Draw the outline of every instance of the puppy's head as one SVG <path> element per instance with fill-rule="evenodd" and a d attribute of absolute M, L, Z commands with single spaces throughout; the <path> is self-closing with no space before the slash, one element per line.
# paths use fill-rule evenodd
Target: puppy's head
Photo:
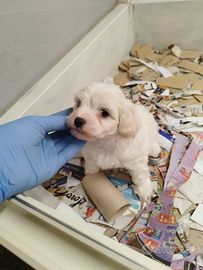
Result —
<path fill-rule="evenodd" d="M 82 140 L 92 141 L 96 139 L 103 138 L 110 135 L 117 134 L 117 133 L 126 138 L 131 138 L 135 137 L 139 129 L 141 122 L 139 118 L 136 114 L 134 107 L 135 105 L 131 103 L 131 101 L 127 100 L 121 90 L 117 86 L 101 83 L 94 83 L 79 91 L 75 96 L 75 104 L 73 112 L 68 116 L 67 123 L 70 128 L 73 135 L 79 139 Z"/>

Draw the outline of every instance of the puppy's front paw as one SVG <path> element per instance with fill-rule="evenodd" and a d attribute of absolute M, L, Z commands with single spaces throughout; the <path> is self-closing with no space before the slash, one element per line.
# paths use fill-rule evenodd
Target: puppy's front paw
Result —
<path fill-rule="evenodd" d="M 94 164 L 90 163 L 85 163 L 85 174 L 94 174 L 99 172 L 100 170 L 100 168 Z"/>
<path fill-rule="evenodd" d="M 156 140 L 153 144 L 152 148 L 150 149 L 149 156 L 156 158 L 160 156 L 161 154 L 161 148 Z"/>
<path fill-rule="evenodd" d="M 133 185 L 132 187 L 135 194 L 138 194 L 140 198 L 142 204 L 142 206 L 145 202 L 147 205 L 151 203 L 151 198 L 153 194 L 153 189 L 152 189 L 150 184 L 149 186 L 141 185 L 137 186 Z"/>

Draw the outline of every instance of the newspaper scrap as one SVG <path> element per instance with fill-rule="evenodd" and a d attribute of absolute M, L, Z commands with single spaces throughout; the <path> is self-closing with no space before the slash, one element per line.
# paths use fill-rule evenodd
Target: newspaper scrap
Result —
<path fill-rule="evenodd" d="M 201 248 L 198 253 L 197 257 L 196 258 L 196 270 L 201 270 L 203 267 L 203 248 Z"/>
<path fill-rule="evenodd" d="M 103 215 L 95 208 L 91 207 L 92 206 L 87 206 L 87 210 L 88 209 L 86 213 L 86 217 L 83 219 L 86 221 L 98 224 L 98 223 L 101 224 L 108 225 L 108 226 L 116 229 L 119 230 L 125 227 L 130 223 L 133 218 L 134 217 L 127 217 L 123 215 L 122 215 L 115 219 L 109 222 L 107 222 Z"/>
<path fill-rule="evenodd" d="M 167 186 L 160 195 L 158 200 L 153 210 L 147 226 L 144 231 L 137 234 L 137 239 L 146 255 L 158 260 L 162 262 L 167 265 L 170 265 L 171 263 L 174 251 L 174 241 L 177 228 L 176 222 L 176 218 L 175 213 L 173 209 L 173 202 L 175 198 L 176 192 L 179 186 L 183 183 L 187 181 L 197 159 L 199 153 L 203 147 L 203 134 L 197 134 L 196 138 L 193 141 L 186 152 L 184 158 L 180 164 L 173 173 Z M 126 239 L 127 233 L 121 240 L 122 243 L 126 243 Z"/>
<path fill-rule="evenodd" d="M 123 198 L 128 204 L 129 211 L 125 213 L 112 221 L 108 222 L 94 204 L 84 190 L 82 185 L 82 181 L 85 176 L 83 167 L 73 164 L 67 163 L 59 170 L 58 174 L 54 176 L 51 180 L 44 183 L 43 186 L 56 198 L 61 202 L 59 206 L 56 210 L 63 213 L 64 205 L 68 206 L 86 222 L 88 222 L 102 226 L 103 230 L 102 233 L 109 236 L 113 236 L 115 234 L 115 230 L 119 230 L 127 226 L 134 217 L 140 208 L 141 204 L 140 199 L 133 193 L 133 189 L 131 188 L 132 182 L 109 175 L 105 175 L 111 185 L 116 187 L 117 192 L 119 192 Z M 65 210 L 66 213 L 72 215 L 70 209 L 69 211 Z M 94 228 L 98 231 L 97 227 Z M 81 220 L 79 217 L 77 220 Z"/>
<path fill-rule="evenodd" d="M 147 213 L 151 212 L 154 208 L 154 203 L 152 203 L 146 206 L 142 209 L 141 210 L 139 214 L 134 218 L 129 225 L 129 227 L 121 239 L 120 242 L 124 244 L 128 244 L 127 243 L 130 237 L 131 232 L 133 231 L 135 226 L 139 221 L 140 217 L 141 219 L 142 217 L 145 213 Z"/>
<path fill-rule="evenodd" d="M 102 234 L 106 233 L 105 232 L 105 228 L 103 228 L 97 225 L 86 221 L 75 211 L 69 206 L 65 203 L 61 201 L 56 210 L 57 211 L 73 219 L 74 220 L 78 221 L 79 223 L 83 224 L 88 227 Z"/>
<path fill-rule="evenodd" d="M 141 202 L 139 198 L 135 194 L 132 187 L 132 182 L 125 180 L 119 178 L 114 176 L 108 175 L 106 175 L 109 180 L 110 180 L 113 185 L 117 187 L 117 188 L 123 195 L 128 201 L 131 204 L 130 211 L 137 214 L 140 209 L 141 205 Z"/>
<path fill-rule="evenodd" d="M 171 263 L 170 267 L 175 270 L 178 269 L 184 269 L 182 270 L 186 269 L 191 270 L 195 269 L 196 262 L 195 261 L 197 256 L 199 252 L 199 248 L 197 251 L 186 257 L 181 258 L 183 259 L 176 260 Z"/>
<path fill-rule="evenodd" d="M 203 202 L 203 184 L 202 186 L 203 181 L 202 168 L 201 163 L 202 165 L 203 152 L 200 152 L 200 154 L 198 158 L 193 171 L 192 172 L 191 176 L 187 182 L 179 188 L 179 191 L 185 196 L 192 202 L 195 204 L 199 204 L 199 203 Z"/>
<path fill-rule="evenodd" d="M 70 189 L 64 190 L 64 189 L 48 187 L 47 190 L 51 193 L 61 201 L 68 205 L 76 211 L 78 212 L 81 208 L 86 207 L 83 205 L 86 205 L 87 201 L 87 197 L 84 195 L 80 195 L 74 192 Z"/>
<path fill-rule="evenodd" d="M 174 201 L 174 207 L 178 209 L 181 215 L 183 215 L 188 208 L 192 205 L 192 202 L 188 201 L 187 199 L 183 199 L 176 197 Z"/>
<path fill-rule="evenodd" d="M 187 141 L 188 141 L 187 137 L 183 135 L 179 134 L 178 134 L 174 142 L 173 146 L 172 155 L 171 153 L 170 163 L 166 176 L 164 186 L 165 189 L 168 184 L 169 180 L 171 177 L 174 171 L 181 161 L 184 154 L 186 150 Z"/>
<path fill-rule="evenodd" d="M 165 252 L 163 252 L 163 248 L 169 248 L 164 241 L 164 236 L 166 237 L 165 241 L 174 240 L 174 235 L 167 233 L 169 229 L 176 231 L 176 220 L 175 216 L 173 212 L 173 204 L 176 193 L 176 191 L 182 183 L 186 182 L 189 178 L 195 163 L 199 154 L 203 147 L 203 134 L 199 132 L 194 140 L 193 140 L 185 154 L 184 158 L 180 164 L 173 173 L 167 186 L 163 191 L 159 197 L 158 203 L 159 203 L 161 209 L 158 212 L 156 207 L 152 212 L 152 214 L 147 227 L 160 232 L 160 240 L 155 242 L 153 235 L 148 235 L 145 231 L 137 235 L 139 243 L 144 247 L 147 254 L 149 250 L 149 252 L 151 257 L 157 258 L 161 261 L 168 265 L 170 265 L 172 258 L 171 256 L 166 256 Z M 173 249 L 172 242 L 169 246 Z M 157 253 L 158 248 L 162 249 L 161 253 L 160 250 Z M 170 254 L 170 251 L 168 251 L 168 255 Z"/>
<path fill-rule="evenodd" d="M 180 240 L 184 248 L 185 252 L 184 251 L 184 257 L 186 257 L 185 255 L 187 254 L 187 256 L 188 256 L 194 252 L 198 250 L 192 245 L 191 244 L 185 232 L 182 228 L 180 224 L 177 221 L 177 233 Z"/>
<path fill-rule="evenodd" d="M 169 223 L 160 225 L 165 228 L 158 228 L 148 225 L 154 225 L 153 220 L 153 216 L 156 212 L 156 208 L 162 208 L 158 213 L 162 215 L 164 222 L 164 215 L 173 216 L 175 221 L 175 215 L 173 211 L 175 205 L 179 214 L 176 216 L 176 220 L 188 211 L 193 211 L 196 207 L 195 203 L 203 203 L 202 161 L 201 156 L 202 152 L 201 139 L 202 134 L 193 141 L 193 139 L 197 133 L 203 131 L 203 114 L 202 110 L 203 96 L 203 86 L 201 60 L 201 52 L 187 51 L 183 51 L 176 45 L 172 45 L 165 49 L 154 52 L 150 46 L 146 47 L 139 44 L 132 47 L 131 52 L 131 57 L 125 61 L 126 68 L 124 74 L 128 74 L 125 85 L 120 85 L 123 90 L 125 95 L 134 102 L 140 102 L 152 113 L 160 128 L 159 137 L 159 143 L 164 152 L 165 158 L 161 159 L 156 163 L 150 160 L 150 167 L 155 167 L 160 171 L 155 173 L 155 170 L 150 168 L 151 178 L 162 179 L 163 183 L 163 190 L 156 203 L 163 201 L 163 205 L 160 207 L 156 204 L 155 210 L 151 209 L 151 214 L 145 229 L 141 232 L 137 233 L 137 238 L 144 241 L 149 238 L 151 242 L 147 244 L 143 242 L 142 243 L 150 257 L 156 255 L 156 259 L 170 265 L 171 261 L 171 268 L 183 269 L 184 266 L 191 264 L 192 266 L 196 265 L 195 257 L 198 253 L 198 250 L 189 256 L 185 254 L 186 259 L 172 261 L 172 255 L 181 251 L 172 242 L 175 235 L 167 235 Z M 132 234 L 134 228 L 143 217 L 139 214 L 119 242 L 127 244 Z M 190 228 L 200 229 L 200 225 L 194 221 L 190 220 L 191 213 L 189 212 L 187 216 L 180 224 L 186 226 L 189 232 Z M 157 254 L 153 248 L 165 248 L 163 244 L 164 240 L 168 247 L 172 247 L 167 258 L 161 253 Z M 194 147 L 194 143 L 199 144 L 199 149 L 196 153 L 194 162 L 186 157 L 191 155 L 189 148 Z M 170 199 L 171 203 L 167 204 L 168 196 L 162 197 L 166 191 L 174 193 L 174 198 Z M 174 199 L 178 189 L 187 197 Z M 164 74 L 160 72 L 167 69 L 170 73 Z M 134 68 L 126 64 L 134 62 Z M 179 176 L 172 177 L 180 169 Z M 176 224 L 172 224 L 177 232 Z M 114 83 L 119 85 L 118 81 L 114 80 Z M 165 214 L 164 210 L 169 212 L 169 214 Z M 172 240 L 170 245 L 169 237 Z M 159 241 L 155 237 L 160 237 Z M 156 242 L 154 246 L 152 241 Z M 159 243 L 161 238 L 162 244 Z M 196 160 L 199 155 L 198 162 Z M 157 224 L 157 217 L 155 224 Z M 153 81 L 156 85 L 152 84 Z"/>
<path fill-rule="evenodd" d="M 192 220 L 196 222 L 202 226 L 203 226 L 203 215 L 202 217 L 203 209 L 203 204 L 201 203 L 200 203 L 195 210 L 191 217 Z"/>

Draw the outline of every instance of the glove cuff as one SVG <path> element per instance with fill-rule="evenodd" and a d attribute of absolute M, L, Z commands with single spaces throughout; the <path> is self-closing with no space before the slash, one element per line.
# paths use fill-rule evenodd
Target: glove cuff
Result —
<path fill-rule="evenodd" d="M 0 173 L 0 202 L 2 202 L 7 199 L 7 193 L 8 193 L 6 188 L 3 183 L 4 183 L 4 178 L 1 172 Z"/>

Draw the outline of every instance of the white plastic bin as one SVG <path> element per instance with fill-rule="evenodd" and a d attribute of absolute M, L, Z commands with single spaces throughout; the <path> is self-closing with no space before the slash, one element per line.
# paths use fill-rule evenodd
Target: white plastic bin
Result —
<path fill-rule="evenodd" d="M 87 35 L 30 90 L 0 118 L 0 124 L 29 114 L 42 115 L 48 115 L 64 109 L 73 105 L 73 94 L 91 82 L 102 81 L 105 77 L 115 75 L 118 69 L 117 67 L 120 62 L 126 59 L 133 44 L 138 43 L 145 45 L 151 45 L 155 49 L 162 48 L 174 43 L 186 50 L 203 50 L 203 37 L 202 32 L 203 18 L 202 14 L 203 6 L 203 0 L 161 0 L 153 1 L 140 0 L 119 4 Z M 0 205 L 0 243 L 36 269 L 46 269 L 50 270 L 65 269 L 151 269 L 161 270 L 169 268 L 145 256 L 90 229 L 44 205 L 30 198 L 25 198 L 19 194 L 16 199 L 8 200 Z"/>

